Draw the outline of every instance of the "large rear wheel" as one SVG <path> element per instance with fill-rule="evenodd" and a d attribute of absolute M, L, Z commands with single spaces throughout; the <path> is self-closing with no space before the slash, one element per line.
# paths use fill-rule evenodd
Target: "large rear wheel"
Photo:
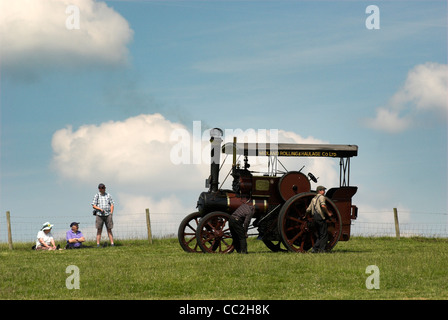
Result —
<path fill-rule="evenodd" d="M 306 215 L 306 210 L 313 197 L 317 194 L 311 193 L 303 193 L 292 197 L 283 205 L 278 218 L 278 228 L 284 244 L 290 251 L 299 252 L 305 252 L 314 246 L 317 239 L 317 232 L 313 224 L 313 218 Z M 340 237 L 342 230 L 341 216 L 335 204 L 326 196 L 325 200 L 328 210 L 334 215 L 325 222 L 328 224 L 328 242 L 325 250 L 330 251 L 336 244 Z"/>

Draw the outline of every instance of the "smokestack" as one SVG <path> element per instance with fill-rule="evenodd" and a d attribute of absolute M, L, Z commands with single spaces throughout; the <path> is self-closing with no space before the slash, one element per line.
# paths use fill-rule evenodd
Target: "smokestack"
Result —
<path fill-rule="evenodd" d="M 219 176 L 220 157 L 221 151 L 221 147 L 223 132 L 220 128 L 213 128 L 210 132 L 211 140 L 210 138 L 211 146 L 211 169 L 209 181 L 210 185 L 210 191 L 214 192 L 218 191 L 219 181 L 218 182 Z"/>

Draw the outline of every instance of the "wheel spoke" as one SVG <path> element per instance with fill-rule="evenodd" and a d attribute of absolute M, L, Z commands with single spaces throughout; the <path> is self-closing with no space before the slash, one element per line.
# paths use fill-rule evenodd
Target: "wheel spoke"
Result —
<path fill-rule="evenodd" d="M 296 234 L 296 236 L 291 239 L 290 243 L 293 244 L 297 239 L 303 235 L 304 231 L 305 230 L 301 230 L 300 232 Z"/>
<path fill-rule="evenodd" d="M 289 215 L 288 214 L 287 219 L 295 222 L 300 223 L 301 220 L 299 218 L 293 217 Z"/>
<path fill-rule="evenodd" d="M 207 222 L 207 226 L 209 226 L 211 230 L 208 232 L 212 233 L 215 232 L 215 228 L 213 224 L 211 222 Z"/>
<path fill-rule="evenodd" d="M 207 237 L 204 237 L 204 242 L 210 242 L 210 244 L 212 240 L 214 243 L 214 240 L 215 238 L 213 233 L 212 232 L 208 232 L 204 235 Z"/>
<path fill-rule="evenodd" d="M 196 228 L 192 227 L 189 222 L 186 226 L 187 227 L 191 229 L 194 233 L 196 232 Z M 197 220 L 195 220 L 196 224 L 197 227 Z"/>
<path fill-rule="evenodd" d="M 300 251 L 303 252 L 304 250 L 305 240 L 303 237 L 302 240 L 300 244 Z"/>

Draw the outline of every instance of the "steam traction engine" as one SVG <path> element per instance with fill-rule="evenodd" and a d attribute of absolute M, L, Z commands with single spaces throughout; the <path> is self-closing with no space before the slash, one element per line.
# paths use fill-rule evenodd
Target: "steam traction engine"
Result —
<path fill-rule="evenodd" d="M 313 246 L 316 239 L 316 231 L 313 226 L 312 217 L 306 215 L 306 210 L 311 200 L 316 194 L 311 188 L 310 180 L 316 183 L 317 179 L 312 173 L 304 174 L 302 170 L 279 173 L 277 169 L 278 157 L 331 157 L 340 159 L 340 180 L 339 187 L 330 188 L 326 194 L 326 206 L 334 215 L 327 221 L 329 238 L 326 250 L 330 250 L 340 241 L 349 241 L 351 220 L 357 218 L 357 207 L 350 201 L 358 188 L 354 186 L 349 186 L 350 158 L 357 155 L 358 147 L 354 145 L 306 144 L 269 144 L 247 143 L 228 143 L 221 147 L 222 130 L 216 128 L 211 130 L 211 175 L 206 181 L 209 190 L 200 194 L 197 204 L 198 211 L 187 215 L 180 224 L 178 231 L 178 238 L 181 246 L 186 252 L 231 253 L 234 248 L 229 226 L 230 215 L 242 204 L 247 202 L 255 206 L 255 211 L 252 228 L 258 228 L 258 236 L 271 251 L 282 251 L 305 252 Z M 218 188 L 221 150 L 224 154 L 233 155 L 233 161 L 231 174 L 233 178 L 232 190 L 223 190 Z M 269 157 L 269 173 L 256 177 L 249 169 L 248 156 Z M 240 167 L 236 162 L 236 156 L 244 156 L 244 166 Z"/>

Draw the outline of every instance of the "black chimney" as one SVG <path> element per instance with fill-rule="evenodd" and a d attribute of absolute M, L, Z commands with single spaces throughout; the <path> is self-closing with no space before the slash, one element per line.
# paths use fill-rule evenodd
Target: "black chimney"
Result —
<path fill-rule="evenodd" d="M 218 191 L 219 181 L 218 182 L 219 176 L 220 157 L 221 151 L 221 147 L 223 132 L 220 128 L 213 128 L 210 131 L 211 140 L 210 138 L 211 146 L 211 169 L 209 181 L 210 185 L 210 192 L 214 192 Z"/>

